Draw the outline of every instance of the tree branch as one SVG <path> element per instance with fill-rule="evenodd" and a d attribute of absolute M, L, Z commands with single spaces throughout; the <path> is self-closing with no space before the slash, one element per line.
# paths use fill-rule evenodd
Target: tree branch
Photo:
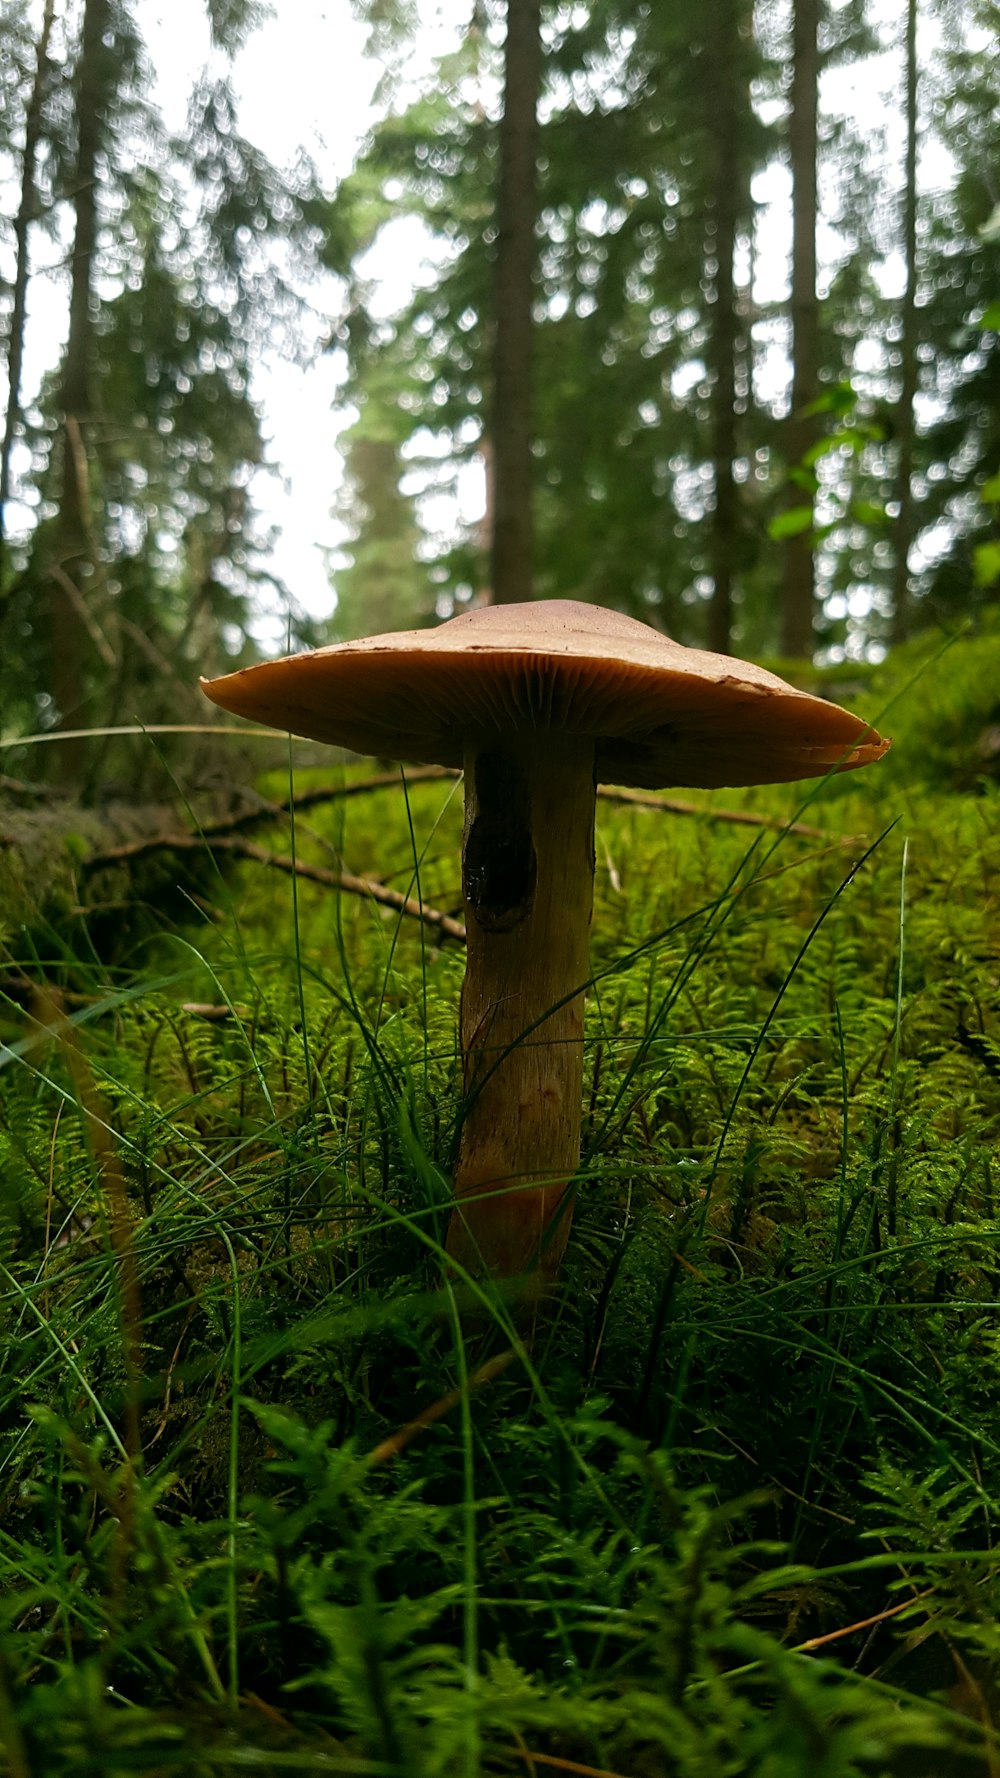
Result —
<path fill-rule="evenodd" d="M 88 857 L 82 868 L 87 874 L 111 865 L 127 862 L 156 850 L 203 851 L 207 846 L 319 884 L 367 898 L 398 913 L 419 919 L 459 942 L 466 940 L 464 926 L 450 915 L 389 888 L 371 879 L 312 865 L 278 854 L 233 835 L 203 836 L 199 834 L 179 833 L 142 838 Z"/>

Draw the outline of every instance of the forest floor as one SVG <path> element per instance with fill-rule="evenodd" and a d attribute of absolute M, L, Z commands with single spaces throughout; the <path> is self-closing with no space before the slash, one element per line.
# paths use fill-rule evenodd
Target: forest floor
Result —
<path fill-rule="evenodd" d="M 981 710 L 960 752 L 961 647 L 938 691 L 912 688 L 884 724 L 901 739 L 882 767 L 817 785 L 699 796 L 691 815 L 601 801 L 586 1048 L 584 1148 L 572 1234 L 557 1293 L 528 1340 L 510 1299 L 448 1276 L 441 1259 L 462 1083 L 455 1039 L 463 944 L 450 930 L 230 852 L 203 853 L 191 898 L 169 923 L 119 909 L 115 945 L 89 943 L 87 920 L 7 937 L 9 972 L 42 985 L 0 1010 L 0 1177 L 3 1183 L 0 1372 L 0 1743 L 11 1778 L 231 1772 L 621 1778 L 929 1778 L 1000 1773 L 1000 1174 L 1000 793 L 976 766 Z M 315 868 L 369 877 L 460 919 L 461 786 L 400 783 L 317 805 L 254 835 L 255 843 Z"/>

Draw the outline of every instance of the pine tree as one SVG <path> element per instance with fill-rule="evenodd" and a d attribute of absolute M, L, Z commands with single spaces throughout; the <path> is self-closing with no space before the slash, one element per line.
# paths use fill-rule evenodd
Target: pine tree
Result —
<path fill-rule="evenodd" d="M 944 542 L 915 590 L 929 616 L 944 620 L 997 601 L 1000 584 L 1000 354 L 1000 191 L 994 171 L 1000 162 L 1000 122 L 996 102 L 1000 71 L 1000 49 L 995 30 L 995 9 L 985 0 L 949 0 L 939 11 L 944 34 L 944 52 L 926 78 L 928 106 L 934 125 L 957 162 L 955 189 L 942 194 L 931 210 L 925 272 L 928 295 L 922 314 L 927 386 L 938 410 L 917 444 L 914 489 L 921 532 Z"/>
<path fill-rule="evenodd" d="M 75 94 L 71 111 L 50 98 L 37 147 L 51 226 L 70 235 L 69 334 L 65 356 L 29 415 L 20 415 L 15 377 L 8 406 L 9 435 L 20 425 L 35 454 L 34 487 L 42 512 L 33 532 L 9 540 L 10 571 L 0 612 L 0 682 L 7 723 L 76 725 L 169 714 L 178 696 L 195 712 L 197 670 L 246 627 L 265 548 L 248 497 L 249 482 L 263 455 L 258 416 L 250 395 L 252 367 L 266 348 L 295 352 L 302 295 L 315 267 L 326 205 L 307 163 L 282 176 L 240 133 L 231 89 L 216 73 L 196 83 L 187 130 L 171 139 L 147 97 L 141 44 L 130 10 L 119 0 L 85 0 L 60 38 L 63 64 L 50 70 L 50 92 Z M 246 0 L 212 0 L 212 32 L 238 41 L 259 14 Z M 65 742 L 48 753 L 70 779 L 101 758 L 93 748 L 76 758 Z M 26 124 L 7 138 L 27 177 L 31 144 Z"/>
<path fill-rule="evenodd" d="M 492 316 L 493 336 L 491 408 L 489 437 L 492 469 L 491 594 L 495 603 L 511 603 L 532 597 L 534 588 L 533 483 L 534 376 L 533 319 L 539 86 L 541 69 L 540 0 L 507 0 L 503 101 L 498 134 L 498 175 Z"/>
<path fill-rule="evenodd" d="M 891 634 L 893 642 L 905 641 L 911 620 L 910 558 L 915 526 L 913 486 L 915 406 L 918 384 L 918 201 L 918 121 L 917 0 L 907 0 L 905 23 L 905 87 L 904 112 L 906 135 L 904 186 L 902 197 L 902 227 L 905 280 L 900 319 L 900 388 L 893 422 L 897 449 L 897 511 L 894 533 Z"/>
<path fill-rule="evenodd" d="M 818 211 L 818 137 L 820 0 L 793 0 L 789 153 L 792 181 L 791 351 L 792 355 L 791 410 L 784 429 L 786 458 L 790 469 L 805 464 L 818 436 L 816 417 L 811 410 L 819 392 L 819 307 L 817 289 L 816 235 Z M 809 523 L 792 530 L 785 540 L 784 587 L 781 648 L 785 657 L 811 657 L 814 641 L 815 578 L 811 516 Z M 813 508 L 810 495 L 793 485 L 791 500 L 794 508 Z"/>
<path fill-rule="evenodd" d="M 768 134 L 750 104 L 750 83 L 761 62 L 745 6 L 726 6 L 723 51 L 713 13 L 695 21 L 676 5 L 626 12 L 606 0 L 549 24 L 539 145 L 539 235 L 535 314 L 535 589 L 542 595 L 594 598 L 704 641 L 714 562 L 717 574 L 738 572 L 750 545 L 737 479 L 719 468 L 720 501 L 715 502 L 714 461 L 731 463 L 733 446 L 714 447 L 713 426 L 734 428 L 749 400 L 745 375 L 735 391 L 746 328 L 732 277 L 737 245 L 745 254 L 752 230 L 751 176 L 766 154 Z M 415 434 L 426 425 L 441 441 L 454 467 L 481 449 L 493 302 L 485 277 L 498 132 L 470 95 L 473 49 L 468 44 L 443 73 L 436 92 L 380 126 L 341 202 L 358 222 L 357 254 L 391 214 L 420 215 L 436 237 L 442 271 L 384 331 L 376 352 L 390 381 L 395 373 Z M 484 578 L 470 568 L 470 541 L 463 538 L 437 562 L 454 597 Z M 479 41 L 475 51 L 480 90 L 497 78 L 496 51 Z M 725 108 L 727 139 L 720 151 L 719 108 Z M 720 85 L 723 52 L 735 79 Z"/>

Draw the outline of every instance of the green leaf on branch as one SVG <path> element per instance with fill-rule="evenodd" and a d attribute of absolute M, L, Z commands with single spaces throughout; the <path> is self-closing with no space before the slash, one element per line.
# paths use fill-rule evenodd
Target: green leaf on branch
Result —
<path fill-rule="evenodd" d="M 789 482 L 796 487 L 801 489 L 812 497 L 818 492 L 819 486 L 818 478 L 812 470 L 800 467 L 789 470 L 788 477 Z"/>
<path fill-rule="evenodd" d="M 888 522 L 888 515 L 883 507 L 875 503 L 863 499 L 859 499 L 852 502 L 850 508 L 850 514 L 856 523 L 868 527 L 884 527 Z"/>
<path fill-rule="evenodd" d="M 978 545 L 973 552 L 973 568 L 975 584 L 980 588 L 987 588 L 1000 581 L 1000 543 L 990 542 Z"/>
<path fill-rule="evenodd" d="M 768 535 L 773 540 L 780 540 L 799 535 L 811 530 L 813 523 L 813 509 L 811 505 L 801 505 L 789 509 L 775 517 L 768 526 Z"/>
<path fill-rule="evenodd" d="M 807 405 L 803 411 L 806 416 L 812 416 L 831 413 L 843 418 L 853 411 L 856 401 L 856 393 L 850 382 L 841 382 L 825 392 Z"/>

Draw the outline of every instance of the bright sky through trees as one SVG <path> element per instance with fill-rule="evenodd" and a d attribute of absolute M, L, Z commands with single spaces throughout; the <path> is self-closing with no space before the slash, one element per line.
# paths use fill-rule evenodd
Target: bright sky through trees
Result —
<path fill-rule="evenodd" d="M 336 441 L 346 417 L 336 406 L 342 367 L 337 354 L 325 350 L 340 306 L 337 282 L 332 276 L 309 291 L 309 307 L 303 325 L 312 356 L 304 369 L 272 355 L 259 365 L 252 390 L 263 411 L 269 467 L 256 475 L 252 492 L 265 524 L 277 528 L 272 563 L 300 606 L 318 616 L 328 616 L 332 603 L 327 555 L 343 537 L 343 527 L 330 515 L 342 468 Z M 363 54 L 366 35 L 345 0 L 323 6 L 313 0 L 282 0 L 234 59 L 233 71 L 242 131 L 277 165 L 292 166 L 302 150 L 314 160 L 324 184 L 331 190 L 350 167 L 355 150 L 372 118 L 371 102 L 380 70 Z M 142 0 L 135 13 L 154 75 L 153 96 L 170 128 L 182 130 L 193 83 L 212 54 L 203 0 Z M 32 242 L 33 266 L 52 265 L 50 276 L 32 278 L 23 402 L 31 401 L 63 345 L 67 318 L 63 251 L 44 241 L 36 229 Z M 402 300 L 419 268 L 420 241 L 412 227 L 372 256 L 371 275 L 390 305 Z M 441 5 L 423 5 L 422 51 L 410 64 L 414 90 L 456 32 L 469 9 L 458 0 L 441 0 Z M 280 642 L 285 619 L 277 613 L 274 620 L 255 627 L 262 640 Z M 11 533 L 23 530 L 28 513 L 12 503 Z"/>
<path fill-rule="evenodd" d="M 272 564 L 300 607 L 321 618 L 331 609 L 330 565 L 344 532 L 332 511 L 343 467 L 336 440 L 348 417 L 337 405 L 343 366 L 339 353 L 325 349 L 336 328 L 341 291 L 332 275 L 312 287 L 303 326 L 310 354 L 304 369 L 271 355 L 258 365 L 252 391 L 263 412 L 269 467 L 255 475 L 252 494 L 265 524 L 276 529 Z M 241 128 L 277 166 L 291 166 L 302 151 L 311 156 L 328 191 L 348 172 L 356 149 L 374 116 L 373 99 L 379 71 L 364 54 L 365 34 L 347 1 L 283 0 L 237 55 L 233 71 Z M 142 0 L 135 11 L 154 73 L 153 95 L 170 127 L 181 130 L 193 83 L 212 54 L 203 0 Z M 851 117 L 862 131 L 886 132 L 885 154 L 895 164 L 903 150 L 898 102 L 900 66 L 896 45 L 880 56 L 833 69 L 822 90 L 827 111 Z M 49 260 L 51 276 L 32 279 L 24 398 L 30 401 L 61 347 L 66 321 L 64 249 L 44 241 L 37 230 L 31 244 L 35 268 Z M 782 301 L 787 294 L 791 190 L 787 168 L 775 163 L 757 178 L 753 192 L 759 207 L 754 293 L 762 303 Z M 426 244 L 418 223 L 407 217 L 386 229 L 365 264 L 378 309 L 389 312 L 401 303 L 419 275 Z M 407 89 L 397 101 L 411 99 L 432 76 L 434 62 L 468 25 L 469 0 L 418 0 L 419 52 L 407 64 Z M 790 374 L 783 322 L 778 319 L 760 353 L 756 375 L 762 400 L 780 400 Z M 820 280 L 838 258 L 838 236 L 821 222 L 819 233 Z M 426 503 L 421 517 L 428 528 L 446 530 L 454 511 L 438 497 Z M 481 479 L 474 471 L 460 483 L 460 497 L 470 517 L 482 496 Z M 921 168 L 923 185 L 944 183 L 947 171 L 939 156 L 926 158 Z M 267 645 L 280 643 L 285 619 L 279 614 L 254 628 Z M 882 15 L 888 36 L 895 39 L 893 0 L 888 0 Z M 22 529 L 27 512 L 13 508 L 11 531 Z"/>

